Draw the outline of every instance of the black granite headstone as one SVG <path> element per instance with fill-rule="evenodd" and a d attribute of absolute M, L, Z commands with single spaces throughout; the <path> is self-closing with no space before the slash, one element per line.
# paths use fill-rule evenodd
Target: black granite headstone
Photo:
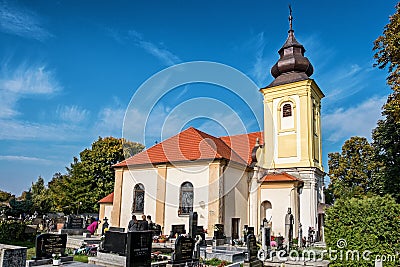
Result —
<path fill-rule="evenodd" d="M 258 246 L 257 248 L 256 238 L 254 234 L 249 234 L 247 237 L 247 250 L 248 256 L 247 261 L 252 261 L 257 260 Z"/>
<path fill-rule="evenodd" d="M 84 220 L 81 217 L 69 216 L 68 220 L 68 224 L 67 225 L 68 229 L 83 229 Z"/>
<path fill-rule="evenodd" d="M 41 234 L 36 237 L 35 247 L 36 251 L 36 259 L 39 259 L 52 258 L 52 254 L 58 254 L 65 255 L 65 252 L 67 240 L 67 234 L 57 234 L 43 233 L 45 234 Z"/>
<path fill-rule="evenodd" d="M 252 234 L 254 235 L 254 227 L 248 227 L 247 231 L 247 235 Z"/>
<path fill-rule="evenodd" d="M 127 237 L 127 248 L 126 263 L 126 267 L 150 267 L 151 265 L 152 238 L 152 231 L 138 231 L 128 232 Z"/>
<path fill-rule="evenodd" d="M 224 229 L 224 225 L 222 224 L 215 224 L 214 229 L 214 239 L 225 239 Z"/>
<path fill-rule="evenodd" d="M 205 239 L 205 235 L 204 228 L 203 226 L 197 226 L 197 235 L 201 236 L 202 240 L 200 243 L 201 246 L 206 245 Z"/>
<path fill-rule="evenodd" d="M 171 225 L 171 228 L 170 237 L 174 237 L 176 233 L 177 235 L 178 233 L 178 236 L 182 234 L 186 234 L 185 225 L 183 224 L 179 225 Z"/>
<path fill-rule="evenodd" d="M 109 231 L 118 232 L 125 232 L 125 228 L 115 227 L 109 227 Z"/>
<path fill-rule="evenodd" d="M 263 239 L 266 240 L 265 243 L 266 246 L 269 247 L 271 246 L 271 228 L 269 227 L 265 227 L 265 229 Z"/>
<path fill-rule="evenodd" d="M 195 241 L 190 237 L 183 236 L 179 236 L 176 240 L 175 245 L 175 250 L 171 258 L 171 263 L 175 264 L 178 263 L 183 263 L 191 261 L 193 261 L 193 253 Z"/>
<path fill-rule="evenodd" d="M 126 250 L 127 234 L 123 232 L 107 231 L 105 233 L 105 237 L 103 245 L 103 249 L 104 251 L 116 253 L 120 255 L 124 255 L 126 254 Z"/>
<path fill-rule="evenodd" d="M 195 238 L 197 234 L 197 232 L 198 216 L 197 212 L 191 212 L 189 218 L 189 235 L 192 239 L 196 239 Z"/>

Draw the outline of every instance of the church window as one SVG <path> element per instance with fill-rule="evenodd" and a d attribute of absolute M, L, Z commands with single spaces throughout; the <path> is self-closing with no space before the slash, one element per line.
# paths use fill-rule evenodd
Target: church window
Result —
<path fill-rule="evenodd" d="M 143 184 L 138 183 L 140 184 L 136 184 L 134 188 L 133 202 L 132 211 L 134 213 L 143 213 L 144 211 L 144 201 L 145 189 L 143 185 Z"/>
<path fill-rule="evenodd" d="M 178 214 L 181 215 L 186 215 L 191 214 L 189 213 L 193 211 L 193 202 L 194 196 L 193 185 L 189 182 L 185 182 L 181 185 L 180 190 L 180 202 Z"/>
<path fill-rule="evenodd" d="M 283 117 L 288 117 L 292 116 L 292 109 L 291 104 L 287 103 L 283 105 Z"/>
<path fill-rule="evenodd" d="M 293 109 L 294 107 L 292 102 L 286 102 L 281 104 L 281 110 L 280 129 L 282 130 L 293 129 L 294 127 L 294 111 Z"/>

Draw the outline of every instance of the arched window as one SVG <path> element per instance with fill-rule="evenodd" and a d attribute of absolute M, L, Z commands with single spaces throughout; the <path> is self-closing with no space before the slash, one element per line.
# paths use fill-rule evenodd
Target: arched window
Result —
<path fill-rule="evenodd" d="M 189 213 L 193 211 L 193 204 L 194 194 L 193 187 L 192 183 L 188 182 L 185 182 L 181 185 L 180 190 L 180 203 L 178 213 L 180 215 L 186 215 L 191 214 Z"/>
<path fill-rule="evenodd" d="M 135 185 L 133 195 L 133 199 L 132 212 L 135 213 L 143 213 L 144 211 L 144 201 L 145 189 L 143 185 L 143 184 L 139 184 L 141 183 Z"/>
<path fill-rule="evenodd" d="M 292 116 L 292 108 L 291 104 L 287 103 L 283 105 L 283 112 L 282 116 L 284 117 L 288 117 Z"/>
<path fill-rule="evenodd" d="M 293 111 L 294 106 L 292 102 L 286 102 L 281 104 L 281 111 L 280 128 L 281 130 L 292 129 L 294 128 L 294 109 Z"/>

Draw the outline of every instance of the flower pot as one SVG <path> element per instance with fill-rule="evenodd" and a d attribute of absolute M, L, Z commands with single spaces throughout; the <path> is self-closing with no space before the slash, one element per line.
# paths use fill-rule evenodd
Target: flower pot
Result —
<path fill-rule="evenodd" d="M 165 243 L 166 241 L 166 239 L 159 239 L 159 243 Z"/>
<path fill-rule="evenodd" d="M 60 265 L 61 261 L 60 259 L 53 259 L 53 266 L 59 266 Z"/>

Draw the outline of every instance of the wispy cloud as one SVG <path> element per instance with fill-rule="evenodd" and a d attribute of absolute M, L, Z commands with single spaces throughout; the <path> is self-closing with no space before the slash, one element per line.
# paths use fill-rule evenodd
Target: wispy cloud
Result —
<path fill-rule="evenodd" d="M 249 43 L 249 44 L 254 51 L 255 56 L 255 60 L 251 70 L 250 74 L 253 78 L 258 86 L 265 86 L 268 76 L 269 78 L 269 73 L 268 71 L 270 68 L 271 61 L 264 55 L 264 51 L 266 44 L 266 40 L 264 34 L 264 32 L 260 32 L 254 37 L 252 39 Z"/>
<path fill-rule="evenodd" d="M 142 34 L 138 33 L 137 31 L 131 30 L 128 34 L 133 40 L 135 44 L 139 47 L 140 47 L 150 54 L 154 56 L 160 60 L 164 64 L 168 66 L 174 65 L 178 63 L 183 62 L 182 61 L 179 57 L 160 45 L 158 45 L 143 38 Z"/>
<path fill-rule="evenodd" d="M 338 109 L 331 113 L 326 114 L 322 117 L 323 129 L 327 140 L 331 142 L 336 142 L 341 141 L 352 136 L 364 136 L 370 139 L 372 130 L 376 125 L 377 121 L 381 118 L 381 108 L 386 100 L 386 96 L 382 97 L 373 97 L 363 102 L 356 106 L 353 106 L 347 109 Z"/>
<path fill-rule="evenodd" d="M 53 71 L 47 70 L 45 66 L 29 66 L 26 64 L 22 64 L 15 69 L 10 70 L 7 64 L 4 64 L 1 69 L 0 76 L 0 118 L 10 118 L 20 113 L 15 109 L 15 105 L 19 99 L 29 97 L 35 95 L 51 95 L 62 90 L 61 86 L 57 80 Z"/>
<path fill-rule="evenodd" d="M 46 159 L 34 157 L 21 156 L 11 155 L 0 155 L 0 160 L 13 161 L 31 162 L 47 164 L 51 164 L 53 162 L 51 161 Z"/>
<path fill-rule="evenodd" d="M 90 112 L 87 110 L 74 105 L 72 106 L 60 106 L 58 107 L 56 112 L 59 117 L 64 121 L 69 122 L 73 122 L 78 123 L 83 121 L 86 120 L 89 115 Z"/>
<path fill-rule="evenodd" d="M 41 25 L 40 19 L 38 15 L 32 11 L 20 6 L 16 6 L 14 2 L 10 4 L 8 1 L 2 0 L 0 3 L 0 31 L 11 34 L 27 38 L 43 41 L 53 36 Z"/>
<path fill-rule="evenodd" d="M 121 44 L 129 43 L 133 42 L 137 47 L 139 47 L 155 57 L 160 60 L 163 64 L 167 66 L 171 66 L 182 62 L 182 60 L 176 55 L 167 49 L 167 48 L 160 44 L 159 45 L 155 43 L 145 39 L 142 34 L 134 30 L 130 30 L 127 34 L 118 32 L 117 30 L 110 28 L 105 29 L 107 35 L 114 39 L 117 42 Z"/>

